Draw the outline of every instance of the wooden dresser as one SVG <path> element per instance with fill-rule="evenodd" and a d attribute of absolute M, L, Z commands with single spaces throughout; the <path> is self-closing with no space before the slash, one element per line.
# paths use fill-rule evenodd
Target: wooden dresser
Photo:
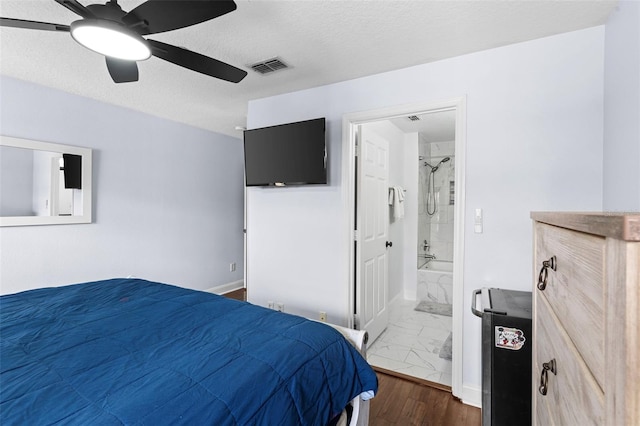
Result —
<path fill-rule="evenodd" d="M 619 426 L 640 424 L 640 214 L 572 213 L 539 212 L 530 214 L 534 224 L 534 261 L 535 279 L 533 291 L 533 424 L 565 426 L 604 425 Z"/>

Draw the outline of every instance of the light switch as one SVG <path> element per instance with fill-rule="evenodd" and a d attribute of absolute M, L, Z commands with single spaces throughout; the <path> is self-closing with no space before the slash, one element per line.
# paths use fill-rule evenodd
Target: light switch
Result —
<path fill-rule="evenodd" d="M 476 208 L 475 210 L 474 225 L 474 232 L 477 233 L 483 233 L 483 212 L 481 208 Z"/>

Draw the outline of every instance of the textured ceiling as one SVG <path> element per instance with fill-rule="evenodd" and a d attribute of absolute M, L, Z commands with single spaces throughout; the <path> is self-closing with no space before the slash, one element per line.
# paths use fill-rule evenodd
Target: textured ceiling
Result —
<path fill-rule="evenodd" d="M 78 45 L 67 33 L 6 28 L 0 28 L 0 73 L 6 75 L 217 132 L 240 137 L 234 127 L 246 125 L 247 101 L 356 78 L 496 47 L 603 24 L 615 5 L 616 1 L 592 0 L 431 1 L 355 1 L 302 1 L 236 0 L 237 10 L 221 17 L 190 27 L 155 35 L 153 39 L 183 47 L 248 70 L 249 74 L 242 82 L 235 84 L 208 77 L 155 58 L 139 63 L 140 82 L 115 85 L 107 73 L 103 57 Z M 0 0 L 0 15 L 4 17 L 68 24 L 79 18 L 53 0 Z M 290 69 L 268 75 L 261 75 L 249 70 L 247 65 L 277 56 L 290 65 Z M 119 4 L 127 12 L 143 1 L 121 0 Z M 91 4 L 92 0 L 79 0 L 83 4 Z"/>
<path fill-rule="evenodd" d="M 427 143 L 449 141 L 455 140 L 456 111 L 453 109 L 444 111 L 431 112 L 418 115 L 412 120 L 407 117 L 399 117 L 388 120 L 404 133 L 419 133 L 420 141 Z"/>

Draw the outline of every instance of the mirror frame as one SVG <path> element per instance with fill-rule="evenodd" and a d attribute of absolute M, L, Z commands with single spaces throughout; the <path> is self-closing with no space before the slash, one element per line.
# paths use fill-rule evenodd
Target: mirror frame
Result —
<path fill-rule="evenodd" d="M 23 139 L 0 135 L 0 146 L 5 146 L 60 153 L 65 153 L 78 155 L 82 156 L 82 215 L 72 216 L 8 216 L 0 217 L 0 227 L 15 226 L 47 225 L 70 224 L 92 223 L 92 149 L 25 139 Z"/>

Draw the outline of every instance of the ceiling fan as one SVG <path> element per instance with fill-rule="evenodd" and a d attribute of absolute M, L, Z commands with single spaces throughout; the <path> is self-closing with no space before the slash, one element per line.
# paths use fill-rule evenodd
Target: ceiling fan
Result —
<path fill-rule="evenodd" d="M 103 4 L 93 4 L 84 6 L 75 0 L 55 0 L 56 2 L 77 14 L 82 18 L 67 25 L 0 17 L 0 26 L 40 30 L 70 32 L 75 41 L 86 47 L 105 56 L 107 68 L 115 83 L 138 81 L 138 69 L 136 61 L 145 60 L 153 56 L 197 72 L 234 83 L 238 83 L 246 76 L 247 72 L 228 64 L 189 50 L 143 37 L 147 35 L 169 31 L 194 25 L 234 11 L 237 7 L 233 0 L 149 0 L 141 4 L 129 12 L 124 12 L 115 0 L 110 0 Z"/>

